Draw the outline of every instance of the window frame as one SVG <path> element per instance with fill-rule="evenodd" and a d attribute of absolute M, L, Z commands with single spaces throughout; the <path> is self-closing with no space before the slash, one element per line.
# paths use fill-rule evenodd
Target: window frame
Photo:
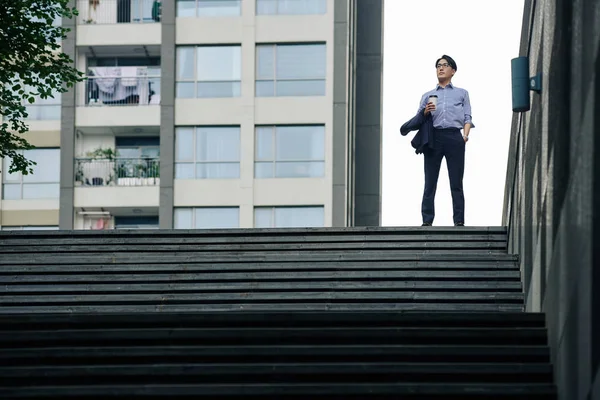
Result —
<path fill-rule="evenodd" d="M 238 5 L 238 15 L 214 15 L 216 16 L 199 15 L 199 9 L 198 4 L 207 0 L 193 0 L 189 2 L 193 1 L 195 5 L 194 11 L 194 16 L 180 16 L 178 12 L 179 9 L 177 5 L 181 0 L 176 0 L 176 18 L 231 18 L 240 17 L 242 14 L 242 0 L 228 0 L 231 1 L 237 1 Z"/>
<path fill-rule="evenodd" d="M 326 128 L 325 124 L 283 124 L 279 125 L 255 125 L 254 162 L 254 179 L 317 179 L 325 177 L 325 170 L 326 154 L 325 150 L 326 140 Z M 297 159 L 281 161 L 277 161 L 277 127 L 323 127 L 323 159 Z M 318 176 L 281 177 L 277 175 L 277 164 L 287 164 L 289 163 L 323 163 L 323 175 Z M 260 158 L 258 154 L 258 130 L 267 128 L 271 130 L 271 142 L 272 158 L 271 160 Z M 271 163 L 272 175 L 268 177 L 257 177 L 257 163 L 265 164 Z"/>
<path fill-rule="evenodd" d="M 1 231 L 50 231 L 59 230 L 59 226 L 55 225 L 36 225 L 32 226 L 24 225 L 15 226 L 9 225 L 5 225 L 0 228 Z"/>
<path fill-rule="evenodd" d="M 31 121 L 60 121 L 62 113 L 62 93 L 57 90 L 52 90 L 52 95 L 45 99 L 43 99 L 38 95 L 33 96 L 35 101 L 32 104 L 25 101 L 23 103 L 29 116 L 24 120 Z M 38 118 L 31 118 L 31 109 L 42 109 L 46 107 L 58 108 L 58 117 L 50 119 Z"/>
<path fill-rule="evenodd" d="M 255 76 L 254 81 L 255 97 L 324 97 L 327 93 L 327 42 L 290 42 L 288 43 L 256 43 L 255 48 Z M 325 76 L 321 77 L 311 77 L 278 79 L 277 74 L 277 69 L 278 47 L 309 46 L 311 45 L 318 46 L 323 46 L 325 49 Z M 277 81 L 282 82 L 290 82 L 323 81 L 324 85 L 324 93 L 319 95 L 303 95 L 299 94 L 289 95 L 277 95 Z M 270 46 L 273 50 L 273 79 L 262 79 L 258 77 L 259 69 L 259 48 L 264 48 Z M 257 95 L 258 91 L 257 89 L 259 82 L 273 82 L 273 94 L 266 96 L 263 95 L 259 96 Z"/>
<path fill-rule="evenodd" d="M 56 181 L 40 181 L 24 182 L 22 173 L 18 171 L 18 180 L 7 180 L 6 177 L 9 173 L 8 172 L 10 160 L 7 158 L 3 159 L 2 178 L 2 200 L 14 201 L 29 200 L 53 200 L 60 197 L 60 170 L 61 164 L 60 151 L 60 147 L 50 147 L 46 148 L 41 148 L 31 149 L 37 151 L 54 150 L 58 150 L 58 172 Z M 41 184 L 59 185 L 59 193 L 58 197 L 45 197 L 25 198 L 23 197 L 24 185 L 38 185 Z M 5 199 L 5 185 L 19 185 L 20 191 L 20 196 L 15 199 Z M 31 159 L 24 153 L 30 150 L 17 150 L 17 153 L 24 154 L 26 158 Z M 33 178 L 36 174 L 31 174 Z M 37 166 L 33 166 L 34 170 Z"/>
<path fill-rule="evenodd" d="M 141 216 L 136 216 L 131 215 L 127 216 L 114 216 L 114 230 L 159 230 L 159 216 L 155 215 Z M 119 219 L 121 222 L 119 223 Z"/>
<path fill-rule="evenodd" d="M 241 86 L 243 71 L 242 48 L 241 44 L 203 44 L 201 45 L 184 45 L 176 46 L 175 57 L 176 61 L 175 76 L 175 98 L 184 99 L 203 99 L 226 98 L 238 98 L 242 96 L 242 84 Z M 198 48 L 202 48 L 215 47 L 235 47 L 239 48 L 240 54 L 240 79 L 227 81 L 219 80 L 198 80 Z M 198 83 L 225 83 L 239 83 L 239 95 L 235 96 L 203 97 L 198 97 Z M 178 78 L 179 68 L 179 64 L 178 49 L 193 48 L 193 78 L 190 79 L 186 78 Z M 177 87 L 179 83 L 194 83 L 194 95 L 191 97 L 182 97 L 178 96 Z"/>
<path fill-rule="evenodd" d="M 173 229 L 189 229 L 193 230 L 202 229 L 239 229 L 240 225 L 240 206 L 192 206 L 190 207 L 186 206 L 181 207 L 175 207 L 173 211 Z M 228 209 L 237 211 L 237 226 L 228 228 L 221 227 L 215 228 L 196 228 L 196 210 L 199 209 L 207 210 L 222 209 Z M 175 226 L 176 220 L 176 215 L 175 215 L 178 210 L 190 210 L 192 215 L 191 228 L 178 228 Z"/>
<path fill-rule="evenodd" d="M 21 99 L 21 105 L 25 107 L 25 110 L 28 115 L 23 120 L 28 122 L 37 121 L 60 121 L 62 113 L 62 93 L 52 89 L 52 96 L 42 100 L 41 96 L 31 94 L 36 91 L 33 88 L 26 85 L 19 79 L 18 83 L 25 87 L 26 93 L 29 93 L 30 96 L 34 98 L 34 102 L 31 103 L 25 99 Z M 53 107 L 58 109 L 58 117 L 49 119 L 39 118 L 31 118 L 31 109 L 38 109 L 46 107 Z M 8 119 L 6 115 L 1 118 L 5 121 Z M 13 85 L 16 83 L 9 83 L 9 85 Z"/>
<path fill-rule="evenodd" d="M 254 228 L 261 229 L 288 229 L 310 227 L 325 227 L 325 209 L 324 205 L 320 204 L 316 205 L 297 205 L 275 206 L 255 206 L 253 214 L 253 224 Z M 309 226 L 283 227 L 277 227 L 276 217 L 276 213 L 277 209 L 317 209 L 322 210 L 323 216 L 322 224 L 318 226 L 311 225 Z M 269 210 L 271 214 L 271 220 L 272 224 L 268 227 L 257 227 L 256 220 L 256 210 Z"/>
<path fill-rule="evenodd" d="M 277 10 L 276 13 L 272 14 L 263 13 L 259 13 L 259 2 L 262 0 L 256 0 L 255 9 L 255 15 L 258 16 L 284 16 L 282 15 L 289 16 L 309 16 L 322 15 L 326 15 L 328 11 L 327 0 L 322 0 L 325 6 L 325 10 L 324 13 L 304 13 L 300 14 L 288 13 L 281 13 L 280 8 L 281 10 L 281 0 L 270 0 L 276 2 L 276 6 Z"/>
<path fill-rule="evenodd" d="M 189 180 L 216 180 L 221 179 L 225 180 L 240 179 L 241 175 L 241 155 L 242 151 L 241 146 L 241 126 L 237 125 L 209 125 L 207 126 L 177 126 L 175 129 L 175 146 L 174 169 L 174 179 Z M 197 161 L 197 137 L 198 129 L 205 129 L 208 128 L 237 128 L 238 132 L 238 148 L 239 152 L 237 161 L 225 161 L 221 160 L 217 161 Z M 238 176 L 235 178 L 197 178 L 197 165 L 200 164 L 206 165 L 211 164 L 237 164 L 238 166 Z M 191 161 L 181 161 L 178 159 L 177 150 L 178 146 L 177 141 L 178 139 L 177 134 L 180 129 L 193 129 L 192 140 L 193 157 L 192 157 Z M 178 164 L 190 164 L 194 166 L 194 178 L 177 178 L 176 176 Z"/>

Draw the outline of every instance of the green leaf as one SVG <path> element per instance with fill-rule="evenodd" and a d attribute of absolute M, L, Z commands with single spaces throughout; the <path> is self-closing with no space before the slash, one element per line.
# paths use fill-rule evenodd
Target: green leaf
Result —
<path fill-rule="evenodd" d="M 70 18 L 77 14 L 77 10 L 69 7 L 69 0 L 0 0 L 0 108 L 3 118 L 0 127 L 0 158 L 10 158 L 9 172 L 33 173 L 33 164 L 22 151 L 34 148 L 21 136 L 29 130 L 26 122 L 27 112 L 27 105 L 34 103 L 37 97 L 47 98 L 66 91 L 66 87 L 70 87 L 83 79 L 83 74 L 75 69 L 73 60 L 67 54 L 55 52 L 59 49 L 58 43 L 68 30 L 51 24 L 57 17 Z"/>

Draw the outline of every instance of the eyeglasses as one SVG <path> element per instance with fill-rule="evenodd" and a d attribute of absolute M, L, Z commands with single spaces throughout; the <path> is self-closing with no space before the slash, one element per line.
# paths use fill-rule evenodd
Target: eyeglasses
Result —
<path fill-rule="evenodd" d="M 444 64 L 438 64 L 436 65 L 436 69 L 439 69 L 441 67 L 445 67 L 443 68 L 450 67 L 450 64 L 446 63 L 442 63 Z"/>

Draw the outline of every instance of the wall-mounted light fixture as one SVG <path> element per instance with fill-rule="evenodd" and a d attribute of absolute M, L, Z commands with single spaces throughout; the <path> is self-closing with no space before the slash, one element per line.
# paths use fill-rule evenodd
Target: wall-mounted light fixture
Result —
<path fill-rule="evenodd" d="M 529 61 L 528 57 L 523 56 L 511 60 L 512 80 L 512 108 L 514 112 L 524 112 L 530 110 L 530 97 L 529 93 L 531 89 L 537 93 L 541 93 L 541 73 L 531 77 L 529 75 Z"/>

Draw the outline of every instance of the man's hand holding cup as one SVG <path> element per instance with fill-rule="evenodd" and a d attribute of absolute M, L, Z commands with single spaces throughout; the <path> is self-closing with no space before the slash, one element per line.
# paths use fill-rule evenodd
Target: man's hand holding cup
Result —
<path fill-rule="evenodd" d="M 432 112 L 435 111 L 437 103 L 437 96 L 435 95 L 433 95 L 429 97 L 429 98 L 424 111 L 424 115 L 427 115 Z"/>

